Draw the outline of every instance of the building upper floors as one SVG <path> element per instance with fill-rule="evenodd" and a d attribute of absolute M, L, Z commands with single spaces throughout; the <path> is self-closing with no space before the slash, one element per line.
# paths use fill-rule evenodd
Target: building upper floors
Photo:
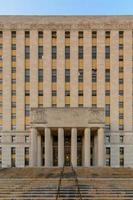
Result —
<path fill-rule="evenodd" d="M 108 17 L 69 16 L 53 17 L 17 16 L 1 16 L 0 19 L 0 125 L 1 131 L 21 131 L 30 128 L 30 107 L 104 107 L 105 111 L 105 128 L 109 131 L 125 131 L 132 132 L 133 119 L 132 102 L 133 104 L 132 91 L 132 61 L 133 53 L 132 49 L 133 39 L 133 17 L 120 16 Z"/>

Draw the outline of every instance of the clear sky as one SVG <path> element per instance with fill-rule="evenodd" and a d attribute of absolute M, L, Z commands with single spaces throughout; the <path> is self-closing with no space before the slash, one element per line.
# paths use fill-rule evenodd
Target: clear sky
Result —
<path fill-rule="evenodd" d="M 0 0 L 0 15 L 133 15 L 133 0 Z"/>

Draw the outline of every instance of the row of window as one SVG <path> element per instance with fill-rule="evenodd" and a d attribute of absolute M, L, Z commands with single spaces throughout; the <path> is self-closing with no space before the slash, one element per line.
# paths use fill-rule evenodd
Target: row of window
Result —
<path fill-rule="evenodd" d="M 84 50 L 83 46 L 78 46 L 78 59 L 83 59 L 84 57 Z M 52 46 L 51 55 L 52 59 L 56 59 L 57 57 L 57 46 Z M 41 59 L 43 58 L 44 51 L 43 50 L 43 46 L 38 46 L 38 58 Z M 25 46 L 25 59 L 30 59 L 30 46 Z M 65 46 L 65 59 L 70 59 L 70 46 Z M 110 46 L 105 46 L 105 59 L 110 59 Z M 92 46 L 92 59 L 96 59 L 97 57 L 97 46 Z M 11 61 L 14 62 L 16 62 L 16 56 L 12 55 L 11 57 Z M 124 59 L 123 55 L 119 55 L 119 61 L 123 61 Z M 12 51 L 13 50 L 16 50 L 16 45 L 15 47 L 16 43 L 15 45 L 14 43 Z M 3 56 L 1 54 L 0 59 L 1 60 L 3 60 Z"/>
<path fill-rule="evenodd" d="M 16 136 L 12 135 L 11 138 L 11 143 L 16 143 Z M 30 141 L 29 140 L 29 136 L 26 135 L 24 138 L 26 144 L 27 142 L 27 145 Z M 0 134 L 0 143 L 2 143 L 2 136 Z"/>
<path fill-rule="evenodd" d="M 110 166 L 111 164 L 111 148 L 110 147 L 106 147 L 106 166 Z M 120 166 L 124 166 L 124 147 L 120 147 L 119 149 L 119 153 L 120 157 L 119 164 Z"/>
<path fill-rule="evenodd" d="M 105 138 L 105 140 L 106 144 L 110 144 L 111 140 L 111 138 L 108 134 Z M 121 135 L 119 137 L 119 142 L 120 144 L 124 143 L 124 137 L 125 136 Z"/>
<path fill-rule="evenodd" d="M 79 31 L 78 33 L 78 37 L 79 39 L 83 39 L 84 37 L 84 33 L 83 31 Z M 51 33 L 51 37 L 54 39 L 58 38 L 57 37 L 57 31 L 52 31 Z M 106 39 L 110 38 L 111 34 L 111 31 L 105 31 L 105 37 Z M 71 32 L 69 31 L 65 31 L 65 38 L 70 38 L 71 34 Z M 38 38 L 43 38 L 44 34 L 43 35 L 43 31 L 38 31 Z M 30 31 L 25 31 L 25 38 L 30 38 Z M 92 31 L 92 38 L 97 38 L 97 31 Z M 16 38 L 16 31 L 11 31 L 11 36 L 12 38 Z M 124 31 L 119 31 L 119 38 L 123 38 L 124 36 Z M 0 31 L 0 38 L 3 37 L 3 33 L 4 32 Z"/>

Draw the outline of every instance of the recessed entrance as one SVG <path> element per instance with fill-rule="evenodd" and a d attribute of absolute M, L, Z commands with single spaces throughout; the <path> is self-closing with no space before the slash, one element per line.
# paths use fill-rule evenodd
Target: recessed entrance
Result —
<path fill-rule="evenodd" d="M 68 132 L 66 129 L 64 137 L 64 165 L 66 166 L 70 166 L 71 164 L 71 133 L 68 129 Z"/>

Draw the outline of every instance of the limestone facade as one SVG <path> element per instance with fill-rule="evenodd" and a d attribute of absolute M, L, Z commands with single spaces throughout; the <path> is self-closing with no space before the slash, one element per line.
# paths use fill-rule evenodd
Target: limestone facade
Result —
<path fill-rule="evenodd" d="M 117 167 L 122 166 L 129 167 L 133 167 L 133 90 L 132 85 L 133 77 L 132 73 L 133 69 L 132 59 L 133 55 L 133 16 L 43 16 L 0 16 L 0 167 L 6 167 L 47 166 L 45 167 L 60 166 L 72 162 L 74 166 L 108 166 Z"/>

